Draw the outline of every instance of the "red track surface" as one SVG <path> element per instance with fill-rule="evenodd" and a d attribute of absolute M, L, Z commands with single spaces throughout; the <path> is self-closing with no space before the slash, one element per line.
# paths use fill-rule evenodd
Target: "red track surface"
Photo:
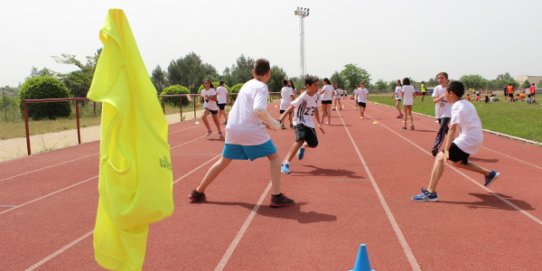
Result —
<path fill-rule="evenodd" d="M 369 118 L 361 120 L 351 106 L 334 115 L 332 127 L 325 125 L 326 135 L 319 134 L 320 146 L 307 150 L 304 161 L 293 160 L 291 175 L 283 176 L 283 191 L 298 202 L 294 208 L 269 209 L 269 173 L 266 159 L 232 163 L 206 192 L 209 203 L 190 205 L 185 197 L 200 181 L 210 165 L 220 154 L 223 142 L 204 138 L 205 127 L 189 122 L 170 126 L 170 141 L 176 182 L 174 192 L 176 209 L 172 217 L 151 226 L 144 270 L 347 270 L 353 267 L 359 244 L 366 242 L 372 267 L 380 270 L 542 270 L 542 204 L 540 176 L 542 172 L 542 153 L 538 147 L 486 133 L 483 149 L 471 159 L 485 167 L 498 169 L 502 175 L 490 189 L 483 188 L 481 176 L 447 167 L 439 186 L 440 203 L 416 203 L 409 198 L 427 184 L 433 160 L 429 152 L 437 127 L 433 119 L 419 116 L 415 118 L 416 131 L 399 130 L 402 125 L 391 108 L 370 104 L 367 111 Z M 102 270 L 94 261 L 91 235 L 97 206 L 98 143 L 91 143 L 0 164 L 0 270 Z M 282 157 L 286 154 L 294 138 L 293 129 L 271 133 Z"/>

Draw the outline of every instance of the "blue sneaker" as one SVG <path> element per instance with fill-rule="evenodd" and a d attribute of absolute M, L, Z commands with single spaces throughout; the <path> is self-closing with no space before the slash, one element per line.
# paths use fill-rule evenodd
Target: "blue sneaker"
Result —
<path fill-rule="evenodd" d="M 434 202 L 438 201 L 438 197 L 436 192 L 433 192 L 431 193 L 424 188 L 422 188 L 421 191 L 421 193 L 416 195 L 411 198 L 414 201 L 425 201 Z"/>
<path fill-rule="evenodd" d="M 485 181 L 484 186 L 488 187 L 488 186 L 500 176 L 500 173 L 494 170 L 493 170 L 485 177 Z"/>
<path fill-rule="evenodd" d="M 281 172 L 285 174 L 290 174 L 289 165 L 290 164 L 282 164 L 281 167 Z"/>
<path fill-rule="evenodd" d="M 297 154 L 298 160 L 302 160 L 304 156 L 305 147 L 304 149 L 304 147 L 300 147 Z"/>

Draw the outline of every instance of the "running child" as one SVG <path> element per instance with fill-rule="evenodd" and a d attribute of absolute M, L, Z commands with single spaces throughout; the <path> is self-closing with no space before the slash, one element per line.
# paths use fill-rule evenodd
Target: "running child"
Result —
<path fill-rule="evenodd" d="M 252 72 L 254 78 L 245 83 L 238 93 L 238 97 L 235 102 L 230 112 L 229 119 L 226 129 L 226 134 L 225 143 L 221 158 L 214 164 L 211 167 L 197 188 L 192 191 L 188 196 L 192 203 L 201 202 L 206 200 L 205 190 L 226 167 L 230 164 L 232 160 L 253 160 L 263 157 L 267 157 L 270 164 L 270 170 L 272 189 L 270 207 L 280 207 L 294 205 L 294 201 L 281 193 L 280 186 L 280 160 L 277 150 L 270 137 L 266 129 L 276 130 L 280 128 L 280 123 L 271 117 L 267 112 L 268 88 L 266 84 L 269 80 L 271 75 L 269 61 L 262 59 L 257 59 Z"/>
<path fill-rule="evenodd" d="M 221 116 L 223 116 L 225 120 L 223 124 L 227 124 L 227 115 L 225 109 L 228 99 L 228 91 L 224 86 L 224 81 L 219 81 L 219 86 L 216 90 L 218 99 L 217 98 L 217 103 L 219 110 L 219 117 L 218 115 L 219 121 Z"/>
<path fill-rule="evenodd" d="M 332 85 L 331 86 L 331 82 L 328 78 L 324 78 L 323 80 L 324 84 L 321 91 L 320 90 L 322 109 L 322 116 L 321 123 L 324 123 L 326 116 L 328 120 L 327 124 L 331 124 L 331 113 L 332 97 L 334 89 Z"/>
<path fill-rule="evenodd" d="M 444 151 L 437 154 L 432 170 L 428 188 L 422 188 L 421 193 L 412 197 L 413 201 L 439 201 L 436 190 L 438 182 L 442 176 L 446 161 L 449 160 L 453 162 L 454 166 L 482 174 L 485 179 L 484 186 L 488 186 L 501 175 L 495 170 L 488 170 L 469 161 L 469 156 L 477 152 L 483 141 L 483 134 L 481 122 L 474 106 L 469 102 L 462 98 L 464 94 L 465 88 L 461 82 L 457 81 L 451 81 L 447 87 L 447 101 L 452 104 L 451 115 L 450 128 L 445 141 Z M 453 139 L 458 129 L 460 131 L 459 136 Z"/>
<path fill-rule="evenodd" d="M 221 138 L 223 138 L 223 134 L 222 134 L 219 122 L 218 115 L 218 110 L 219 108 L 217 104 L 217 94 L 211 81 L 206 79 L 203 84 L 204 88 L 201 92 L 201 95 L 204 100 L 203 109 L 204 107 L 204 112 L 202 117 L 202 121 L 207 129 L 207 136 L 211 135 L 212 131 L 209 124 L 208 117 L 210 113 L 214 123 Z"/>
<path fill-rule="evenodd" d="M 404 78 L 402 82 L 403 83 L 402 92 L 402 96 L 404 112 L 404 127 L 401 128 L 403 129 L 407 129 L 407 122 L 410 116 L 411 124 L 410 129 L 413 130 L 415 129 L 413 121 L 412 110 L 414 100 L 415 96 L 415 90 L 413 86 L 411 85 L 410 80 L 409 78 Z"/>
<path fill-rule="evenodd" d="M 284 81 L 283 79 L 283 86 L 281 90 L 281 97 L 280 106 L 279 110 L 280 114 L 284 113 L 290 106 L 291 101 L 294 99 L 294 95 L 293 90 L 290 85 L 289 81 L 285 79 Z M 292 112 L 288 115 L 290 126 L 290 128 L 293 128 Z M 286 129 L 286 128 L 282 122 L 281 127 L 282 129 Z"/>
<path fill-rule="evenodd" d="M 361 119 L 364 119 L 364 114 L 366 107 L 367 99 L 369 91 L 365 88 L 365 84 L 364 82 L 360 82 L 358 88 L 354 90 L 353 95 L 359 109 Z"/>
<path fill-rule="evenodd" d="M 338 110 L 342 110 L 341 98 L 343 91 L 338 85 L 335 85 L 335 89 L 333 92 L 333 98 L 334 98 L 333 102 L 334 104 L 333 109 L 334 111 Z"/>
<path fill-rule="evenodd" d="M 448 75 L 446 72 L 441 72 L 437 74 L 436 78 L 439 83 L 434 89 L 432 96 L 435 107 L 435 113 L 439 126 L 431 151 L 432 155 L 435 157 L 437 154 L 444 141 L 445 137 L 448 132 L 448 128 L 451 117 L 451 110 L 452 104 L 447 102 L 447 95 L 446 86 L 449 84 Z"/>
<path fill-rule="evenodd" d="M 402 85 L 401 80 L 397 80 L 396 82 L 396 86 L 394 92 L 393 96 L 391 97 L 395 99 L 395 106 L 398 111 L 399 115 L 395 118 L 399 118 L 399 119 L 403 117 L 403 114 L 401 109 L 402 93 Z"/>
<path fill-rule="evenodd" d="M 306 146 L 307 147 L 314 148 L 318 145 L 318 141 L 315 129 L 314 130 L 313 116 L 317 123 L 317 127 L 324 133 L 324 131 L 319 120 L 318 103 L 317 104 L 318 97 L 317 93 L 319 88 L 319 79 L 308 75 L 305 79 L 305 84 L 306 90 L 292 102 L 288 110 L 281 115 L 280 119 L 281 123 L 289 112 L 294 111 L 294 121 L 296 138 L 294 143 L 285 158 L 281 166 L 281 172 L 285 174 L 290 174 L 290 164 L 296 152 L 299 160 L 303 159 Z"/>

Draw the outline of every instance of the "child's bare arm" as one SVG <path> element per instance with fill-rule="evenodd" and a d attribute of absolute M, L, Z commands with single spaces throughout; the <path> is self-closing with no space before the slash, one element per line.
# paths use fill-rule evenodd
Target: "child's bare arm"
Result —
<path fill-rule="evenodd" d="M 271 117 L 266 110 L 258 109 L 254 109 L 254 111 L 257 115 L 260 120 L 270 129 L 275 130 L 280 129 L 280 123 L 276 120 Z"/>

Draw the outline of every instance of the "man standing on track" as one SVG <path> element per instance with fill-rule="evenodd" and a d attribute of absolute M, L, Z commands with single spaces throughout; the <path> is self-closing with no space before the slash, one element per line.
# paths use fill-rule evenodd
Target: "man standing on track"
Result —
<path fill-rule="evenodd" d="M 469 102 L 462 98 L 464 94 L 465 88 L 461 82 L 457 81 L 453 81 L 447 85 L 447 99 L 449 103 L 453 104 L 451 111 L 450 129 L 446 137 L 444 150 L 436 156 L 431 174 L 429 185 L 427 188 L 422 188 L 421 193 L 411 197 L 415 201 L 438 201 L 438 197 L 436 191 L 437 184 L 441 177 L 447 160 L 451 160 L 454 164 L 454 166 L 482 174 L 485 178 L 484 186 L 489 186 L 492 182 L 498 178 L 500 174 L 494 170 L 488 170 L 477 165 L 469 161 L 469 156 L 477 152 L 483 141 L 483 134 L 481 122 L 474 106 Z M 457 130 L 460 130 L 459 136 L 453 139 Z"/>

